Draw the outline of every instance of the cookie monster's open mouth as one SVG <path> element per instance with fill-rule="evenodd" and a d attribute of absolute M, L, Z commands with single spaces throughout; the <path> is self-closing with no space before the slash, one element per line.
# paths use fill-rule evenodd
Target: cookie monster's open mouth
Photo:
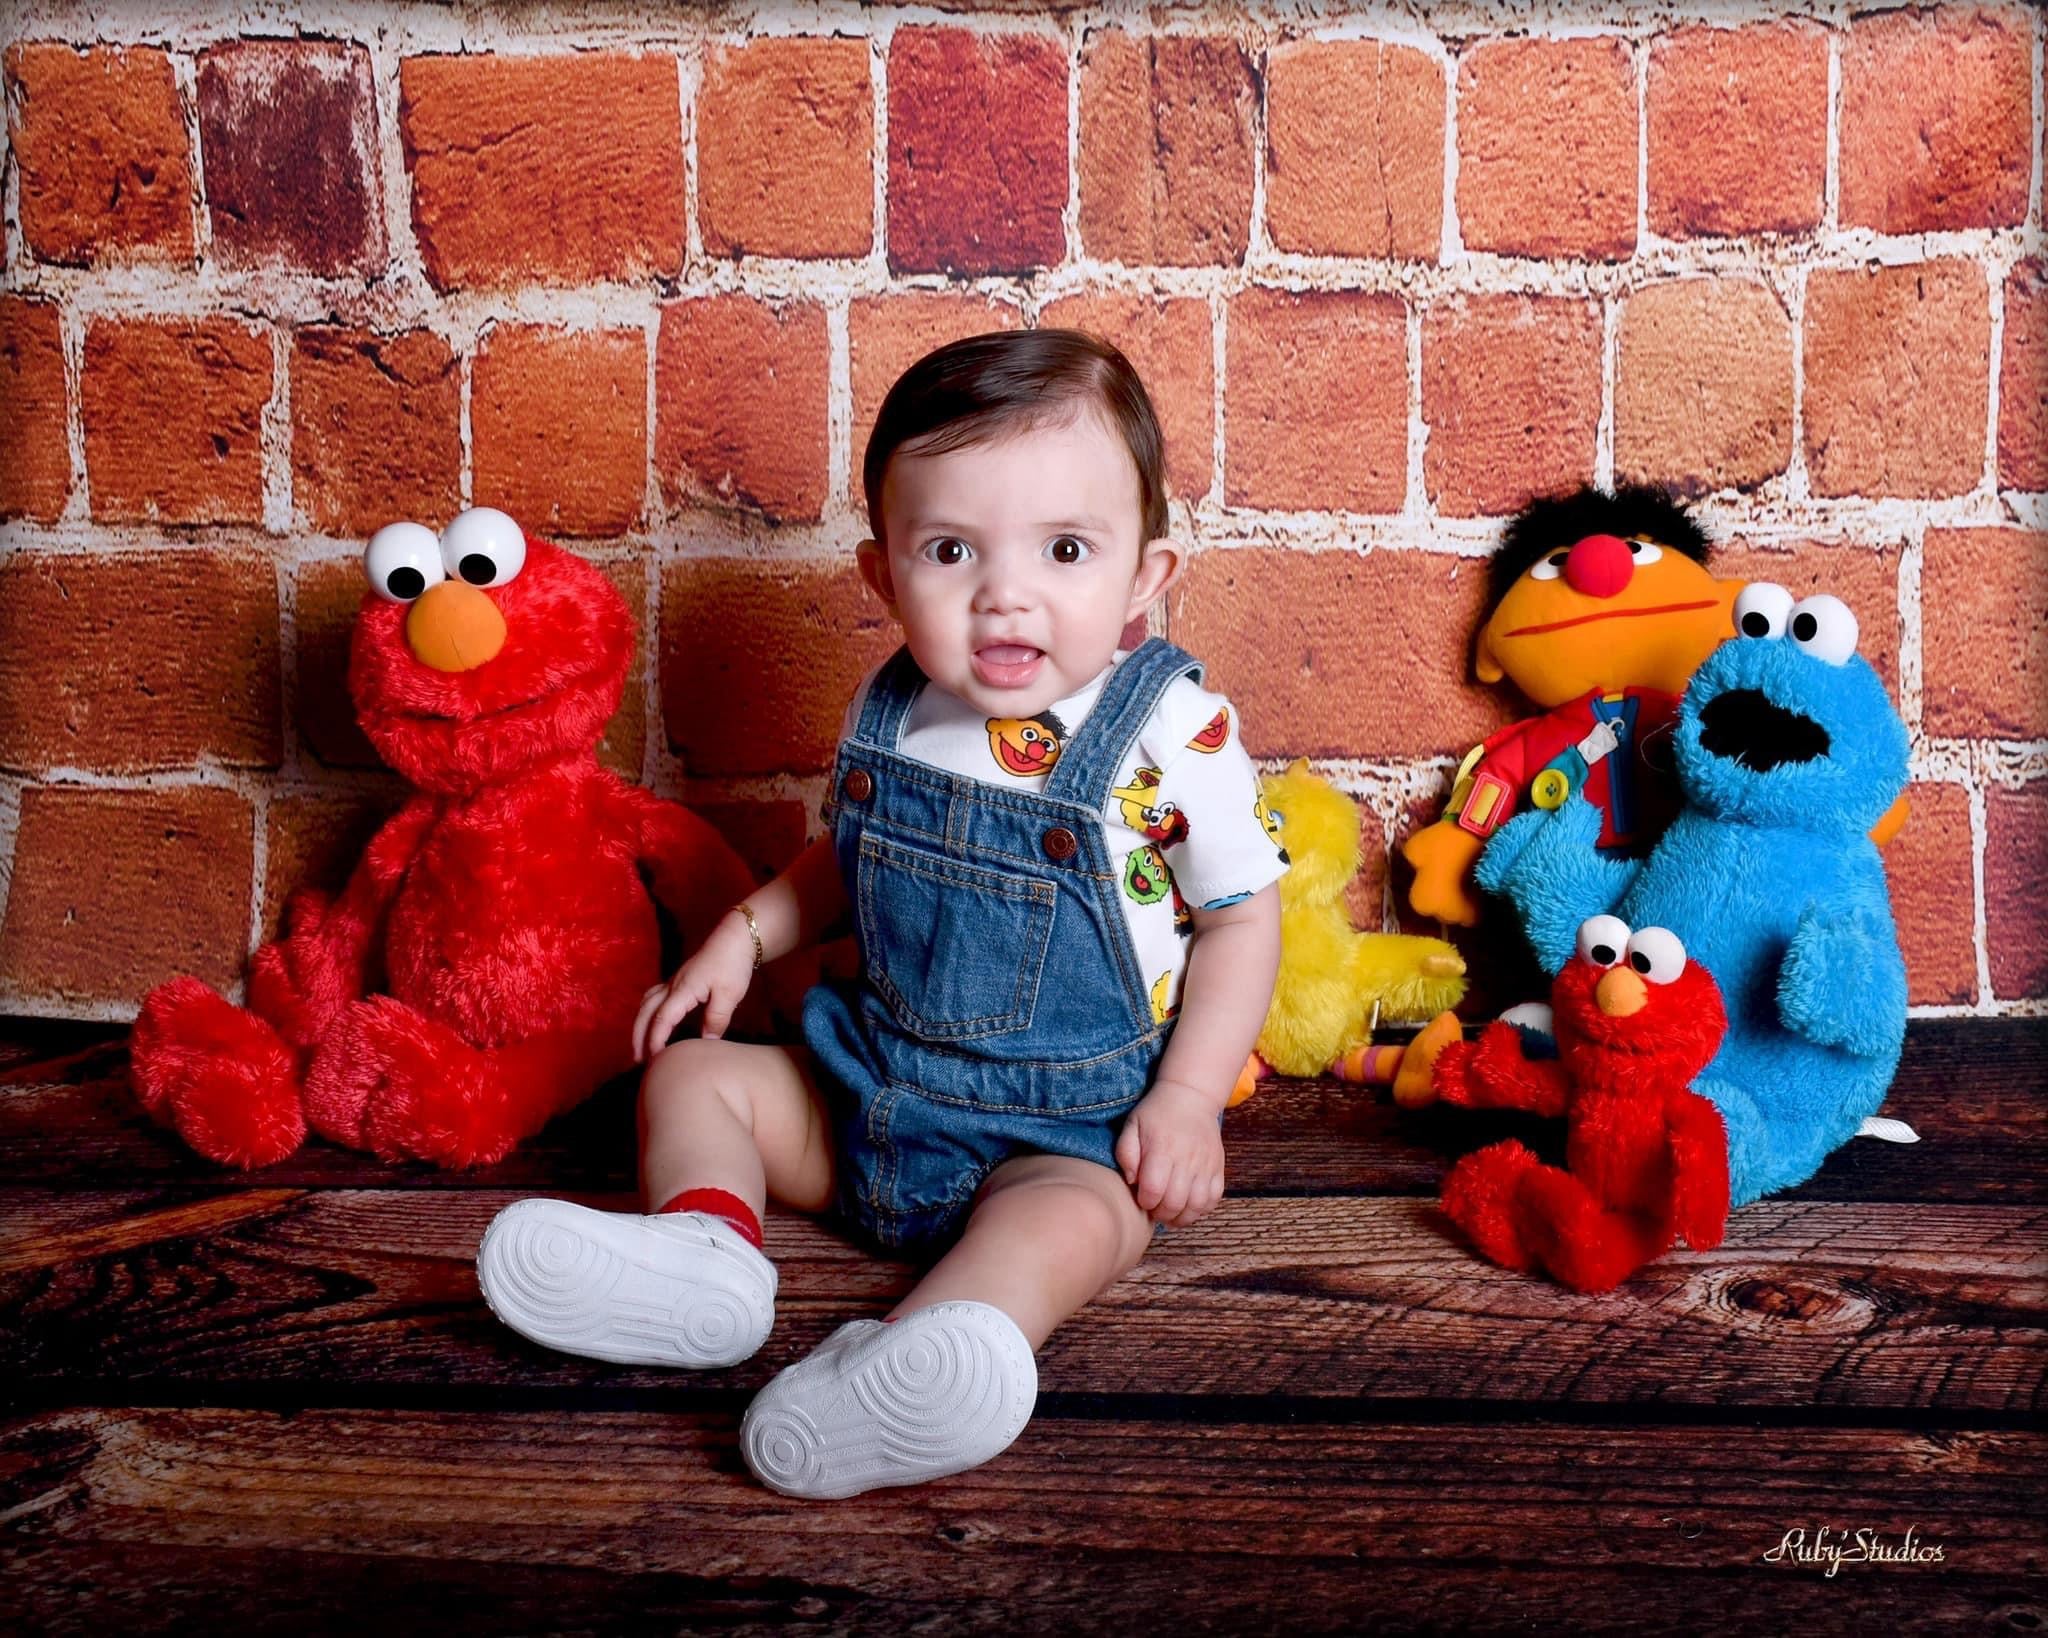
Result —
<path fill-rule="evenodd" d="M 1736 689 L 1718 695 L 1701 710 L 1700 746 L 1709 752 L 1762 773 L 1783 764 L 1805 763 L 1828 755 L 1832 744 L 1826 730 L 1812 719 L 1774 704 L 1760 690 Z"/>

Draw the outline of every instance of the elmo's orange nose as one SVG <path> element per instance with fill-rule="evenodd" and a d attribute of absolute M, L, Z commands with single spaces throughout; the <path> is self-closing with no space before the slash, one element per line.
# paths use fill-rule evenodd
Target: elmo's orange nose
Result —
<path fill-rule="evenodd" d="M 1620 966 L 1607 970 L 1595 986 L 1594 997 L 1596 1004 L 1605 1015 L 1618 1018 L 1629 1017 L 1640 1011 L 1646 1004 L 1648 987 L 1644 979 L 1630 967 Z"/>
<path fill-rule="evenodd" d="M 414 655 L 425 665 L 446 673 L 462 672 L 485 664 L 501 651 L 508 635 L 505 621 L 495 602 L 478 588 L 460 580 L 448 580 L 432 586 L 412 605 L 406 620 L 406 639 Z"/>

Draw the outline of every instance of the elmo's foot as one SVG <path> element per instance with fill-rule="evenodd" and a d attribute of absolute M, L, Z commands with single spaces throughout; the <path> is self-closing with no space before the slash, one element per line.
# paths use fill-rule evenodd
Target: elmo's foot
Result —
<path fill-rule="evenodd" d="M 1460 1159 L 1448 1174 L 1442 1194 L 1442 1207 L 1485 1257 L 1505 1267 L 1527 1272 L 1536 1265 L 1532 1251 L 1524 1242 L 1517 1222 L 1516 1193 L 1524 1177 L 1541 1167 L 1534 1153 L 1521 1143 L 1511 1140 L 1496 1143 Z"/>
<path fill-rule="evenodd" d="M 502 1158 L 519 1136 L 507 1116 L 502 1088 L 486 1056 L 448 1028 L 390 996 L 377 996 L 352 1004 L 324 1040 L 306 1079 L 306 1109 L 315 1130 L 339 1143 L 371 1151 L 388 1160 L 421 1159 L 452 1167 L 488 1164 Z"/>
<path fill-rule="evenodd" d="M 131 1080 L 146 1112 L 173 1128 L 194 1151 L 217 1162 L 249 1169 L 271 1164 L 294 1152 L 304 1140 L 306 1127 L 294 1055 L 266 1021 L 229 1003 L 197 978 L 181 977 L 152 990 L 141 1008 L 131 1038 Z"/>

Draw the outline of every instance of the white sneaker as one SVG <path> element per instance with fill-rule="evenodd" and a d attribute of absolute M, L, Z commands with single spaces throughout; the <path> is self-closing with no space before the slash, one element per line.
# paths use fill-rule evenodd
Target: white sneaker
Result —
<path fill-rule="evenodd" d="M 538 1198 L 519 1201 L 496 1216 L 481 1242 L 477 1262 L 478 1283 L 492 1312 L 515 1331 L 549 1348 L 615 1363 L 713 1369 L 739 1363 L 757 1352 L 773 1324 L 777 1272 L 774 1264 L 724 1219 L 698 1211 L 648 1215 L 601 1212 L 562 1200 Z"/>
<path fill-rule="evenodd" d="M 816 1499 L 847 1498 L 875 1488 L 913 1484 L 978 1467 L 1007 1448 L 1025 1428 L 1035 1404 L 1037 1380 L 1032 1348 L 1018 1326 L 997 1308 L 975 1301 L 950 1301 L 914 1312 L 893 1323 L 861 1319 L 840 1327 L 812 1354 L 778 1374 L 756 1396 L 742 1421 L 741 1448 L 748 1467 L 765 1486 L 785 1494 Z"/>

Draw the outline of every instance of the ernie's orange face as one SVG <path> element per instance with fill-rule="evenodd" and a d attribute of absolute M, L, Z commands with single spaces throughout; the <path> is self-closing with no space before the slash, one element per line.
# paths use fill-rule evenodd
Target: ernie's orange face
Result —
<path fill-rule="evenodd" d="M 1481 682 L 1494 683 L 1506 676 L 1533 702 L 1549 709 L 1597 689 L 1648 688 L 1681 693 L 1694 670 L 1723 639 L 1733 635 L 1732 604 L 1745 582 L 1715 579 L 1701 564 L 1645 535 L 1625 540 L 1613 535 L 1591 535 L 1548 554 L 1516 581 L 1479 633 L 1474 667 Z"/>

